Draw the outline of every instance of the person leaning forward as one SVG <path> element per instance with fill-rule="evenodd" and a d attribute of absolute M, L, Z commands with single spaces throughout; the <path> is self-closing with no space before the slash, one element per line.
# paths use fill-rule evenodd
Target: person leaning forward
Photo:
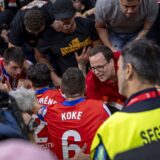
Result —
<path fill-rule="evenodd" d="M 105 46 L 109 47 L 113 52 L 120 50 L 129 42 L 135 40 L 141 39 L 145 37 L 153 24 L 158 14 L 158 5 L 156 1 L 157 0 L 98 0 L 96 4 L 95 10 L 96 24 L 96 28 L 101 40 Z"/>
<path fill-rule="evenodd" d="M 160 93 L 155 87 L 156 82 L 159 76 L 159 71 L 160 51 L 159 47 L 153 43 L 149 41 L 145 40 L 138 40 L 131 43 L 124 48 L 120 57 L 118 64 L 118 78 L 119 92 L 124 95 L 128 98 L 125 103 L 124 108 L 121 112 L 117 112 L 101 125 L 96 134 L 92 143 L 91 150 L 91 155 L 92 159 L 96 159 L 99 157 L 106 159 L 115 159 L 116 154 L 130 150 L 138 147 L 147 145 L 147 144 L 160 140 L 159 134 L 160 130 L 159 128 L 160 118 L 160 103 L 159 105 L 160 97 Z"/>

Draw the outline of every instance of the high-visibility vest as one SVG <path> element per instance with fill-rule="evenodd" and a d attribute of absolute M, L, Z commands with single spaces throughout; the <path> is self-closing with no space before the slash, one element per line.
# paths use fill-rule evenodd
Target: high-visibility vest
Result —
<path fill-rule="evenodd" d="M 160 108 L 155 109 L 142 112 L 126 113 L 128 112 L 118 112 L 111 116 L 108 120 L 104 122 L 97 132 L 92 143 L 91 150 L 91 158 L 93 158 L 95 151 L 95 149 L 100 143 L 104 145 L 106 151 L 110 158 L 110 159 L 114 159 L 115 155 L 122 152 L 150 143 L 154 141 L 156 141 L 160 140 Z"/>

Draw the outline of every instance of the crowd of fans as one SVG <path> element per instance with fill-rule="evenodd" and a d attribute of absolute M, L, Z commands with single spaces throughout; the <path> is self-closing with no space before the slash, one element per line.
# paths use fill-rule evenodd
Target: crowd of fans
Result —
<path fill-rule="evenodd" d="M 159 89 L 160 85 L 160 15 L 159 0 L 6 0 L 0 0 L 0 141 L 1 139 L 0 147 L 3 152 L 0 156 L 0 160 L 6 160 L 7 156 L 11 160 L 25 159 L 68 160 L 87 160 L 91 159 L 100 160 L 116 160 L 135 159 L 140 160 L 155 159 L 160 159 L 160 153 L 156 148 L 160 146 L 159 142 L 160 138 L 160 107 L 159 103 L 160 99 L 160 93 Z"/>

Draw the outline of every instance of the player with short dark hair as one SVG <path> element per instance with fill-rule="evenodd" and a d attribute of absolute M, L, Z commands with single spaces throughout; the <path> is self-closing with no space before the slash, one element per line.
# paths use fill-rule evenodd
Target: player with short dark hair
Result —
<path fill-rule="evenodd" d="M 62 94 L 61 90 L 57 89 L 53 89 L 48 86 L 51 84 L 51 72 L 47 66 L 44 64 L 38 63 L 34 65 L 33 65 L 28 68 L 27 73 L 28 79 L 32 82 L 33 88 L 34 88 L 38 103 L 43 106 L 50 107 L 54 104 L 59 103 L 64 101 L 64 98 Z M 40 120 L 36 114 L 35 114 L 31 117 L 33 117 L 34 121 L 38 123 L 38 127 L 36 127 L 34 132 L 35 138 L 35 142 L 43 148 L 53 150 L 54 145 L 52 142 L 48 133 L 47 125 L 46 122 Z"/>
<path fill-rule="evenodd" d="M 54 153 L 58 156 L 58 159 L 63 159 L 72 158 L 75 154 L 75 153 L 79 152 L 80 148 L 86 143 L 88 147 L 87 148 L 86 152 L 88 155 L 91 143 L 91 142 L 98 127 L 110 116 L 110 112 L 107 106 L 102 103 L 102 101 L 92 100 L 88 100 L 84 98 L 85 84 L 85 79 L 82 72 L 78 68 L 72 67 L 66 70 L 62 77 L 62 86 L 61 84 L 62 92 L 65 94 L 66 98 L 64 102 L 55 104 L 51 107 L 47 107 L 47 112 L 43 108 L 42 115 L 44 116 L 44 120 L 48 123 L 48 130 L 51 137 L 53 143 L 55 144 L 53 148 Z"/>
<path fill-rule="evenodd" d="M 67 97 L 74 97 L 72 98 L 76 97 L 81 96 L 84 94 L 85 90 L 85 80 L 83 75 L 81 71 L 77 69 L 77 71 L 74 67 L 74 69 L 69 68 L 71 69 L 68 69 L 68 73 L 67 71 L 63 74 L 62 79 L 62 83 L 61 88 L 63 92 L 64 92 Z M 74 84 L 73 82 L 74 80 Z"/>

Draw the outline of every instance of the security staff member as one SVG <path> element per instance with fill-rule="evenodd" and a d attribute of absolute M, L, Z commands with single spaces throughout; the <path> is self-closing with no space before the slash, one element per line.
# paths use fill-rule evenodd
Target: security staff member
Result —
<path fill-rule="evenodd" d="M 146 40 L 140 40 L 133 42 L 124 48 L 120 57 L 118 64 L 118 78 L 119 92 L 128 98 L 122 111 L 116 113 L 109 118 L 98 130 L 94 139 L 92 143 L 91 150 L 91 155 L 93 159 L 114 159 L 115 155 L 122 152 L 148 144 L 152 142 L 159 141 L 160 139 L 160 92 L 154 87 L 158 77 L 160 57 L 160 51 L 158 47 L 154 44 Z"/>

